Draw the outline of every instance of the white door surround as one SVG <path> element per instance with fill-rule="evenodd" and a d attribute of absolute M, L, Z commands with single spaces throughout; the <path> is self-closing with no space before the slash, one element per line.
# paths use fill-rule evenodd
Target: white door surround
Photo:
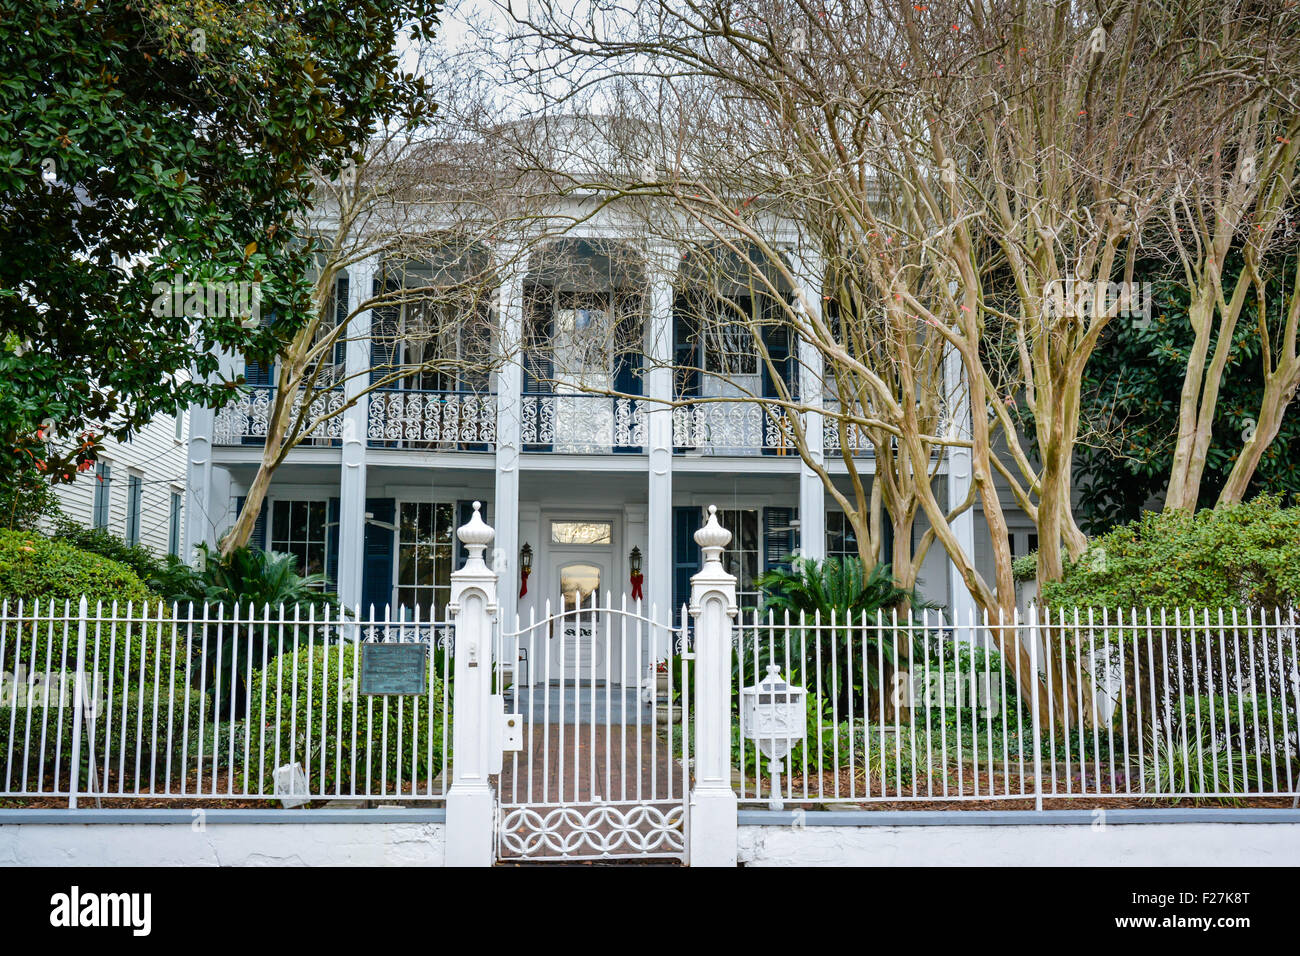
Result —
<path fill-rule="evenodd" d="M 530 654 L 530 683 L 551 682 L 579 679 L 589 681 L 592 677 L 593 656 L 596 680 L 603 681 L 608 672 L 612 681 L 619 682 L 620 660 L 608 660 L 603 616 L 590 610 L 594 601 L 597 608 L 606 605 L 606 592 L 616 605 L 623 599 L 625 559 L 621 551 L 624 534 L 624 513 L 620 510 L 587 510 L 579 508 L 545 507 L 540 514 L 541 572 L 537 579 L 545 590 L 538 594 L 539 618 L 545 601 L 549 600 L 555 621 L 547 631 L 546 648 L 536 647 Z M 585 610 L 573 611 L 575 586 L 580 589 L 579 601 Z"/>

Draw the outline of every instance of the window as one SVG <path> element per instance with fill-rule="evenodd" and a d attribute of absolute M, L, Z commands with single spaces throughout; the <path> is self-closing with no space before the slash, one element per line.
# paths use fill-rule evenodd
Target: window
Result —
<path fill-rule="evenodd" d="M 605 388 L 612 387 L 615 324 L 606 295 L 581 295 L 564 293 L 557 296 L 551 345 L 554 376 L 559 384 L 557 391 L 568 390 L 561 386 Z"/>
<path fill-rule="evenodd" d="M 1037 552 L 1038 547 L 1038 536 L 1036 532 L 1014 531 L 1008 533 L 1008 542 L 1012 559 Z"/>
<path fill-rule="evenodd" d="M 422 621 L 440 617 L 450 597 L 450 579 L 453 558 L 454 506 L 448 503 L 402 502 L 399 514 L 397 568 L 397 604 L 413 615 L 417 608 Z"/>
<path fill-rule="evenodd" d="M 182 497 L 180 493 L 174 490 L 170 494 L 168 553 L 179 557 L 180 552 Z"/>
<path fill-rule="evenodd" d="M 575 544 L 608 545 L 612 543 L 612 526 L 609 522 L 553 521 L 551 525 L 551 541 L 556 544 Z"/>
<path fill-rule="evenodd" d="M 175 427 L 174 438 L 175 442 L 180 443 L 184 441 L 185 412 L 178 410 L 175 415 Z"/>
<path fill-rule="evenodd" d="M 704 370 L 722 376 L 750 376 L 759 374 L 759 357 L 752 330 L 742 322 L 729 319 L 718 314 L 706 319 L 703 331 L 704 349 Z"/>
<path fill-rule="evenodd" d="M 761 557 L 759 526 L 759 514 L 757 509 L 720 509 L 717 514 L 718 522 L 733 534 L 732 541 L 724 551 L 723 564 L 727 571 L 737 577 L 738 607 L 747 610 L 757 608 L 760 602 L 760 596 L 754 583 L 760 573 Z"/>
<path fill-rule="evenodd" d="M 125 532 L 125 542 L 129 545 L 140 544 L 140 531 L 143 478 L 137 474 L 128 474 L 127 495 L 127 506 Z"/>
<path fill-rule="evenodd" d="M 111 503 L 111 466 L 105 462 L 100 462 L 96 465 L 95 474 L 96 482 L 94 492 L 92 518 L 92 527 L 97 528 L 105 528 L 109 526 Z"/>
<path fill-rule="evenodd" d="M 328 565 L 327 503 L 323 501 L 299 500 L 277 500 L 272 503 L 271 535 L 270 550 L 297 555 L 299 571 L 302 575 L 326 573 Z"/>
<path fill-rule="evenodd" d="M 839 558 L 848 557 L 859 557 L 856 533 L 846 515 L 841 512 L 826 512 L 826 556 Z"/>

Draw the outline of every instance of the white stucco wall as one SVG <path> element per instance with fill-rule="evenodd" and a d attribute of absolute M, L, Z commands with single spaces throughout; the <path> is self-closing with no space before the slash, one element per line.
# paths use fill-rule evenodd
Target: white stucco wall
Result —
<path fill-rule="evenodd" d="M 443 866 L 445 824 L 428 822 L 288 823 L 243 823 L 209 822 L 200 825 L 197 819 L 188 823 L 84 824 L 0 823 L 0 866 Z"/>
<path fill-rule="evenodd" d="M 1300 863 L 1300 823 L 1280 824 L 1179 823 L 1175 824 L 1099 824 L 1090 825 L 910 826 L 811 826 L 803 828 L 741 825 L 738 838 L 738 861 L 745 866 L 1274 866 Z"/>

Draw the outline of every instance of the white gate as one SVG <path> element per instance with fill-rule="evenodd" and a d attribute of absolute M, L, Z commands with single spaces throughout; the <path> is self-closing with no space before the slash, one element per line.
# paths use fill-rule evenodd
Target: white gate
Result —
<path fill-rule="evenodd" d="M 496 783 L 496 855 L 501 860 L 564 860 L 668 857 L 686 860 L 688 847 L 686 797 L 690 790 L 691 702 L 689 632 L 685 607 L 676 626 L 622 597 L 619 606 L 593 592 L 587 602 L 576 596 L 554 611 L 548 600 L 541 621 L 533 613 L 525 626 L 516 618 L 514 630 L 498 629 L 494 642 L 495 692 L 504 696 L 505 712 L 519 723 L 517 749 L 506 753 Z"/>

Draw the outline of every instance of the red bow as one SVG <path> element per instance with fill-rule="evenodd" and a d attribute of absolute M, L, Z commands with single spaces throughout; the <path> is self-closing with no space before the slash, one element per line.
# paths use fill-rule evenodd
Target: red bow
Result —
<path fill-rule="evenodd" d="M 643 589 L 644 574 L 631 574 L 630 581 L 632 586 L 631 597 L 635 600 L 644 600 Z"/>

